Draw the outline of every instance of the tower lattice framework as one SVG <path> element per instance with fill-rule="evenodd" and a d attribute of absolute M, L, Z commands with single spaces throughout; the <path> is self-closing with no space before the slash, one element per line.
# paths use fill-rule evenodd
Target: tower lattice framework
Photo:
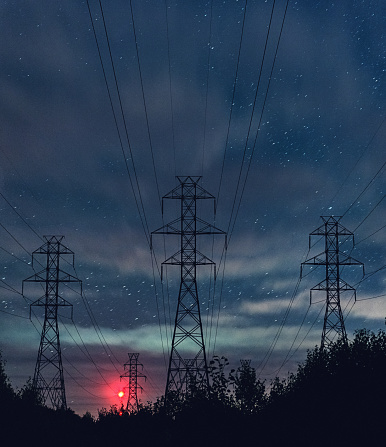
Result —
<path fill-rule="evenodd" d="M 38 264 L 44 267 L 41 271 L 24 280 L 23 287 L 25 282 L 41 283 L 45 294 L 30 305 L 44 308 L 44 320 L 33 380 L 33 388 L 41 398 L 43 403 L 50 405 L 55 409 L 67 409 L 65 390 L 58 322 L 58 307 L 70 307 L 72 312 L 72 305 L 60 295 L 59 287 L 60 283 L 82 283 L 79 279 L 60 268 L 60 260 L 65 261 L 70 265 L 74 266 L 74 253 L 62 243 L 64 236 L 43 236 L 46 242 L 32 254 L 32 267 L 37 263 L 37 257 L 45 256 L 45 267 L 43 262 Z M 72 256 L 72 262 L 67 261 L 66 256 Z"/>
<path fill-rule="evenodd" d="M 129 362 L 125 363 L 124 366 L 125 372 L 119 378 L 128 378 L 129 380 L 128 386 L 124 388 L 128 391 L 128 397 L 127 401 L 126 410 L 131 411 L 129 412 L 138 410 L 138 390 L 143 391 L 143 387 L 138 384 L 138 379 L 143 377 L 146 381 L 146 376 L 142 372 L 138 370 L 138 367 L 143 368 L 143 365 L 138 361 L 139 353 L 128 353 L 129 358 Z"/>
<path fill-rule="evenodd" d="M 197 286 L 196 271 L 198 265 L 215 265 L 215 263 L 198 250 L 196 244 L 197 236 L 215 234 L 227 235 L 225 232 L 201 219 L 196 214 L 197 200 L 215 200 L 215 197 L 198 184 L 202 176 L 177 176 L 179 185 L 162 198 L 180 200 L 180 217 L 156 230 L 152 234 L 178 235 L 180 239 L 180 250 L 162 263 L 180 266 L 180 283 L 177 307 L 169 362 L 165 396 L 167 402 L 169 392 L 190 392 L 192 388 L 209 389 L 208 368 L 204 340 Z"/>
<path fill-rule="evenodd" d="M 326 305 L 322 335 L 321 340 L 321 348 L 328 348 L 333 342 L 336 336 L 347 343 L 347 337 L 340 299 L 342 292 L 351 291 L 356 301 L 356 290 L 341 278 L 341 267 L 352 265 L 360 265 L 364 268 L 362 263 L 340 250 L 341 244 L 351 239 L 352 244 L 354 244 L 354 237 L 353 233 L 345 228 L 340 222 L 341 217 L 327 216 L 321 216 L 323 224 L 309 235 L 309 246 L 311 249 L 311 240 L 313 236 L 320 236 L 324 237 L 325 250 L 321 253 L 309 259 L 302 263 L 302 271 L 304 265 L 325 265 L 325 279 L 319 283 L 310 290 L 310 302 L 312 302 L 312 291 L 326 291 Z"/>

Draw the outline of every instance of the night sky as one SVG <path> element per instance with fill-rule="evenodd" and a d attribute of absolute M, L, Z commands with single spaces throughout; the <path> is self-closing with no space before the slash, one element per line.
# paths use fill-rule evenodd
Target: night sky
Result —
<path fill-rule="evenodd" d="M 178 295 L 179 267 L 168 266 L 161 285 L 159 265 L 179 248 L 175 237 L 154 236 L 154 258 L 148 244 L 149 233 L 179 216 L 178 201 L 167 200 L 161 215 L 161 198 L 177 185 L 176 176 L 202 176 L 200 184 L 218 199 L 215 217 L 212 202 L 198 207 L 199 217 L 228 232 L 228 251 L 223 255 L 224 237 L 201 236 L 198 249 L 218 264 L 216 284 L 210 266 L 198 268 L 199 294 L 208 355 L 226 356 L 235 368 L 241 359 L 250 359 L 260 378 L 270 380 L 294 370 L 308 350 L 319 344 L 323 323 L 323 293 L 310 306 L 309 289 L 323 280 L 323 267 L 309 271 L 296 288 L 303 260 L 324 250 L 320 239 L 308 254 L 309 234 L 323 223 L 320 216 L 342 216 L 341 224 L 355 233 L 355 249 L 346 241 L 342 248 L 365 265 L 365 280 L 360 266 L 344 267 L 342 277 L 358 290 L 356 304 L 350 293 L 341 297 L 349 339 L 358 328 L 385 329 L 385 200 L 385 59 L 386 2 L 382 1 L 289 1 L 275 1 L 234 1 L 138 1 L 103 1 L 88 1 L 31 1 L 1 1 L 0 70 L 0 256 L 1 262 L 0 345 L 12 385 L 20 388 L 34 372 L 42 321 L 38 308 L 29 322 L 29 304 L 43 294 L 37 285 L 27 285 L 21 297 L 22 280 L 32 275 L 31 253 L 43 244 L 42 235 L 65 235 L 64 244 L 75 252 L 75 272 L 67 262 L 61 266 L 83 281 L 83 299 L 75 286 L 60 288 L 64 298 L 73 304 L 73 322 L 67 309 L 61 310 L 60 331 L 68 406 L 81 414 L 119 402 L 120 379 L 128 352 L 137 352 L 147 378 L 141 398 L 145 403 L 164 393 L 171 332 Z"/>

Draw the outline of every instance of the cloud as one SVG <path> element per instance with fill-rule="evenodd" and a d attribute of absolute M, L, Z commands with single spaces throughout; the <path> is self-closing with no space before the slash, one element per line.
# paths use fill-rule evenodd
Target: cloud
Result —
<path fill-rule="evenodd" d="M 386 297 L 382 296 L 381 292 L 379 298 L 369 299 L 373 296 L 361 295 L 360 299 L 355 304 L 350 313 L 350 318 L 356 318 L 364 320 L 365 324 L 372 324 L 372 321 L 377 322 L 384 322 L 386 317 Z"/>
<path fill-rule="evenodd" d="M 241 308 L 241 312 L 245 313 L 249 315 L 255 315 L 259 316 L 272 314 L 275 315 L 280 315 L 282 311 L 287 309 L 290 304 L 290 297 L 285 299 L 279 298 L 273 299 L 269 299 L 265 298 L 261 301 L 251 301 L 247 300 L 242 302 Z M 291 307 L 292 310 L 305 310 L 307 307 L 306 303 L 310 300 L 307 291 L 296 297 Z"/>

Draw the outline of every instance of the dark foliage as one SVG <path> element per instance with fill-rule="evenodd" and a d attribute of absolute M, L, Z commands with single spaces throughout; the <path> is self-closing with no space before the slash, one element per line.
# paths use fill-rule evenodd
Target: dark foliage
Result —
<path fill-rule="evenodd" d="M 117 443 L 150 446 L 182 445 L 187 446 L 233 446 L 245 443 L 256 445 L 265 443 L 271 446 L 294 445 L 300 446 L 369 445 L 383 445 L 383 422 L 385 418 L 386 334 L 382 330 L 377 334 L 364 330 L 356 332 L 354 340 L 348 344 L 338 341 L 328 350 L 315 349 L 309 352 L 305 361 L 299 365 L 297 372 L 284 379 L 275 378 L 271 384 L 269 393 L 265 389 L 265 384 L 257 379 L 256 372 L 248 361 L 242 361 L 240 367 L 227 373 L 228 361 L 224 358 L 215 357 L 210 364 L 211 390 L 207 394 L 194 389 L 187 395 L 170 397 L 166 406 L 163 397 L 152 403 L 142 404 L 137 412 L 129 413 L 115 406 L 99 410 L 98 418 L 94 419 L 88 412 L 82 418 L 71 411 L 54 411 L 43 406 L 33 391 L 30 381 L 18 394 L 13 391 L 4 369 L 4 364 L 0 360 L 0 414 L 3 439 L 9 439 L 16 445 L 28 444 L 66 446 L 103 446 Z"/>
<path fill-rule="evenodd" d="M 286 381 L 275 380 L 269 398 L 269 404 L 261 416 L 261 422 L 272 432 L 271 442 L 278 445 L 292 439 L 296 439 L 297 445 L 382 445 L 384 436 L 382 425 L 386 415 L 385 407 L 386 389 L 385 379 L 386 373 L 386 334 L 382 330 L 377 334 L 364 330 L 356 331 L 354 341 L 346 344 L 341 341 L 335 342 L 328 351 L 316 348 L 308 353 L 306 361 L 298 367 L 297 373 L 290 375 Z"/>

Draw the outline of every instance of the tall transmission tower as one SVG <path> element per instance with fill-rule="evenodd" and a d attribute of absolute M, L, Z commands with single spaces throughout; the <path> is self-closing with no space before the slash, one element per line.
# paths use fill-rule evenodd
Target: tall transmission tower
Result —
<path fill-rule="evenodd" d="M 326 291 L 326 305 L 322 335 L 321 340 L 321 349 L 329 347 L 337 336 L 347 343 L 347 337 L 340 300 L 342 292 L 348 291 L 352 291 L 356 301 L 356 290 L 341 278 L 341 266 L 356 265 L 362 265 L 364 274 L 364 264 L 356 260 L 344 252 L 340 250 L 340 246 L 345 242 L 350 239 L 354 247 L 354 236 L 352 232 L 348 230 L 339 222 L 342 217 L 336 216 L 321 216 L 323 224 L 309 235 L 309 246 L 311 249 L 311 240 L 313 236 L 320 236 L 324 237 L 325 250 L 321 253 L 303 262 L 301 266 L 301 277 L 304 265 L 325 265 L 325 279 L 311 289 L 310 290 L 310 302 L 312 302 L 312 291 Z"/>
<path fill-rule="evenodd" d="M 45 263 L 39 263 L 44 269 L 23 281 L 23 290 L 25 282 L 41 283 L 45 294 L 30 305 L 44 307 L 44 320 L 33 380 L 33 388 L 45 404 L 50 403 L 54 409 L 67 409 L 65 390 L 58 324 L 58 307 L 71 307 L 72 316 L 72 305 L 59 294 L 59 283 L 82 283 L 79 279 L 60 268 L 60 260 L 65 261 L 70 265 L 74 266 L 74 253 L 62 244 L 63 236 L 43 236 L 46 242 L 32 254 L 32 268 L 40 255 L 45 255 Z M 72 263 L 66 260 L 67 255 L 72 256 Z"/>
<path fill-rule="evenodd" d="M 197 217 L 196 210 L 197 201 L 209 199 L 216 200 L 214 196 L 201 187 L 198 183 L 202 176 L 177 176 L 179 185 L 162 198 L 180 200 L 180 217 L 152 232 L 154 234 L 178 235 L 180 239 L 180 250 L 162 263 L 180 266 L 180 286 L 169 362 L 165 396 L 167 402 L 169 392 L 189 392 L 192 387 L 203 389 L 208 389 L 209 385 L 208 368 L 204 340 L 197 286 L 196 271 L 198 265 L 215 265 L 215 263 L 197 250 L 196 243 L 197 236 L 215 234 L 227 235 L 225 232 Z"/>
<path fill-rule="evenodd" d="M 129 378 L 129 383 L 127 387 L 124 388 L 128 390 L 128 397 L 127 401 L 126 410 L 130 411 L 134 411 L 138 410 L 138 390 L 143 391 L 143 387 L 138 384 L 138 378 L 144 378 L 146 382 L 146 376 L 140 371 L 138 371 L 138 367 L 144 368 L 142 364 L 138 362 L 139 353 L 128 353 L 129 358 L 129 362 L 124 364 L 124 368 L 125 372 L 119 378 Z"/>

